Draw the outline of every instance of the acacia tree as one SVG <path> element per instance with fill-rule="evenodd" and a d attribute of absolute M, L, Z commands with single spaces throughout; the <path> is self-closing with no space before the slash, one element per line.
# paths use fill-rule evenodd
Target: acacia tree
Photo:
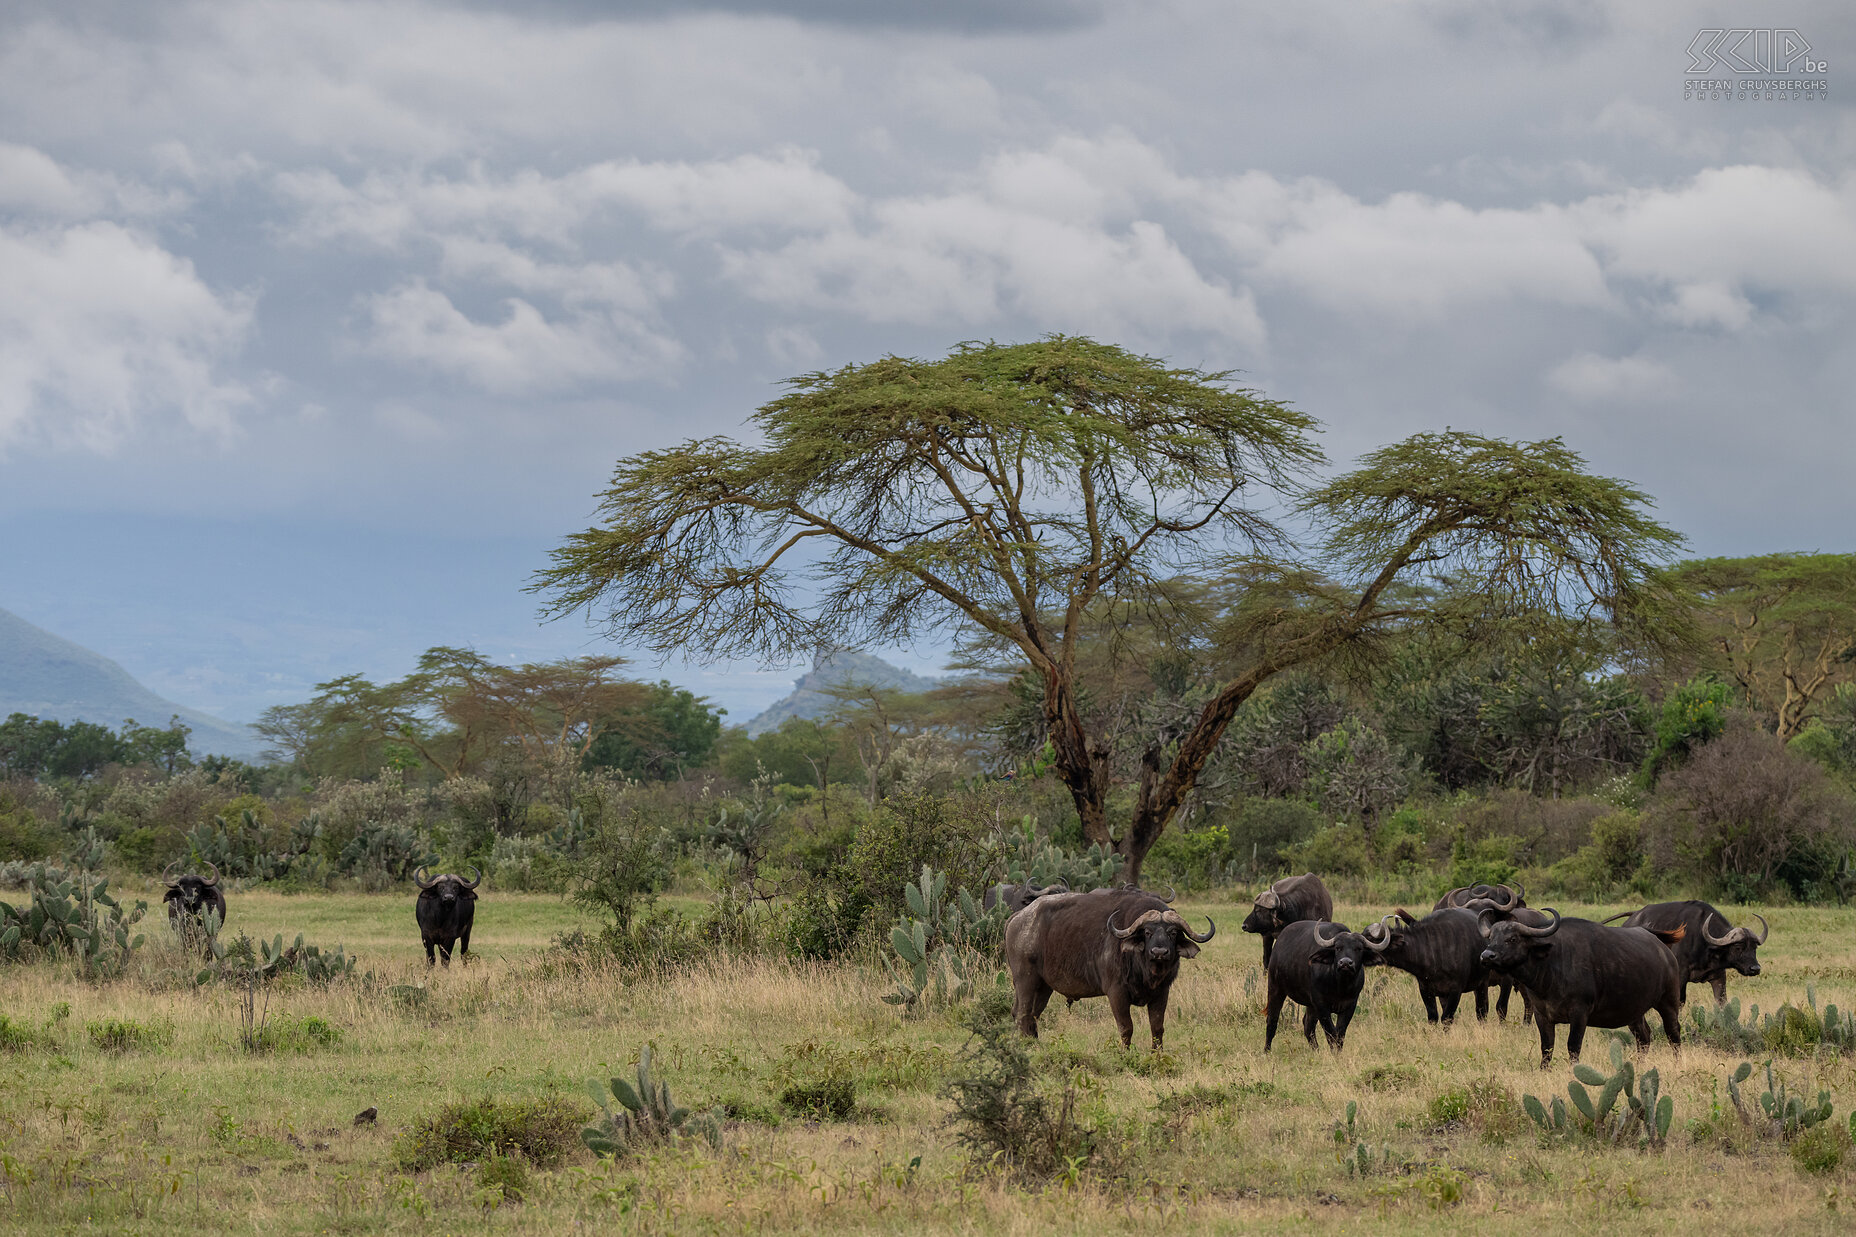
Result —
<path fill-rule="evenodd" d="M 1803 731 L 1820 699 L 1850 678 L 1852 657 L 1856 654 L 1856 554 L 1774 554 L 1744 558 L 1714 558 L 1680 563 L 1670 573 L 1677 585 L 1692 590 L 1701 602 L 1700 618 L 1713 668 L 1732 677 L 1752 707 L 1768 715 L 1780 740 L 1788 741 Z"/>
<path fill-rule="evenodd" d="M 555 616 L 586 609 L 616 638 L 661 653 L 782 658 L 828 646 L 901 643 L 932 629 L 959 625 L 1014 651 L 1040 683 L 1055 772 L 1069 789 L 1087 836 L 1123 854 L 1129 880 L 1187 797 L 1238 707 L 1276 673 L 1366 647 L 1398 626 L 1438 618 L 1492 622 L 1541 611 L 1630 620 L 1659 607 L 1652 565 L 1680 540 L 1645 514 L 1647 496 L 1615 480 L 1591 476 L 1558 439 L 1519 445 L 1463 433 L 1421 434 L 1367 456 L 1361 469 L 1312 488 L 1305 478 L 1322 461 L 1309 415 L 1230 384 L 1230 374 L 1178 368 L 1080 337 L 1053 337 L 1025 345 L 964 344 L 938 362 L 892 357 L 801 377 L 751 419 L 763 446 L 712 437 L 621 460 L 600 502 L 600 524 L 569 537 L 533 583 Z M 1218 681 L 1192 723 L 1143 756 L 1128 817 L 1110 821 L 1115 748 L 1081 708 L 1077 653 L 1093 617 L 1122 615 L 1187 640 L 1219 635 L 1225 649 Z M 1238 604 L 1210 616 L 1176 580 L 1211 574 L 1233 581 Z M 1476 604 L 1442 607 L 1403 585 L 1446 575 L 1475 583 L 1450 595 Z M 1265 512 L 1286 503 L 1310 542 L 1301 549 Z"/>

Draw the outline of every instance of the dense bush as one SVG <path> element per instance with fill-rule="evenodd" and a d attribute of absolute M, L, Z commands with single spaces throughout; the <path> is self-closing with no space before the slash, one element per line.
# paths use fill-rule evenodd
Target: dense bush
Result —
<path fill-rule="evenodd" d="M 1856 810 L 1818 764 L 1791 753 L 1777 737 L 1763 731 L 1747 717 L 1737 716 L 1718 738 L 1696 750 L 1685 765 L 1665 775 L 1643 817 L 1661 863 L 1674 864 L 1713 893 L 1741 902 L 1779 888 L 1805 899 L 1824 897 L 1843 857 L 1856 842 Z"/>
<path fill-rule="evenodd" d="M 586 1108 L 555 1098 L 524 1101 L 500 1101 L 486 1098 L 473 1102 L 454 1103 L 418 1121 L 398 1139 L 395 1149 L 396 1164 L 404 1171 L 420 1172 L 444 1163 L 480 1162 L 493 1152 L 519 1153 L 539 1168 L 553 1168 L 579 1145 L 579 1130 L 589 1115 Z"/>

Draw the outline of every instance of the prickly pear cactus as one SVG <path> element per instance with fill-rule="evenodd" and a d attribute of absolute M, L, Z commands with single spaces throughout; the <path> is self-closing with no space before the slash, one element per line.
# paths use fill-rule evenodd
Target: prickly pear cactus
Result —
<path fill-rule="evenodd" d="M 652 1054 L 649 1044 L 640 1053 L 635 1085 L 622 1078 L 612 1077 L 603 1088 L 599 1079 L 589 1079 L 588 1092 L 602 1114 L 580 1132 L 583 1143 L 597 1155 L 619 1157 L 634 1147 L 679 1141 L 700 1136 L 718 1151 L 722 1145 L 721 1111 L 718 1107 L 700 1115 L 675 1105 L 667 1084 L 650 1077 Z M 615 1109 L 610 1100 L 618 1101 Z"/>
<path fill-rule="evenodd" d="M 54 876 L 41 867 L 32 875 L 30 887 L 31 900 L 22 910 L 0 901 L 0 961 L 29 962 L 48 955 L 73 956 L 87 978 L 106 978 L 120 973 L 132 955 L 144 942 L 144 935 L 130 932 L 146 913 L 147 903 L 138 901 L 132 910 L 126 909 L 108 892 L 108 880 L 91 881 L 80 874 Z"/>

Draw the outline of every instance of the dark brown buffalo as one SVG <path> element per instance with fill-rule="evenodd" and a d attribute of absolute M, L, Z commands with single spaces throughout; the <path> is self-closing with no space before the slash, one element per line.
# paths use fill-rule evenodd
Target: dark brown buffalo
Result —
<path fill-rule="evenodd" d="M 1481 959 L 1485 966 L 1511 976 L 1529 998 L 1541 1041 L 1541 1069 L 1550 1065 L 1558 1024 L 1568 1024 L 1567 1055 L 1577 1063 L 1587 1026 L 1629 1028 L 1641 1049 L 1650 1042 L 1647 1014 L 1654 1009 L 1671 1044 L 1680 1048 L 1680 972 L 1672 946 L 1683 938 L 1681 929 L 1666 934 L 1635 927 L 1608 927 L 1583 919 L 1563 919 L 1549 907 L 1550 923 L 1540 927 L 1512 919 L 1498 923 L 1491 909 L 1479 913 L 1485 944 Z"/>
<path fill-rule="evenodd" d="M 1465 907 L 1473 900 L 1486 900 L 1492 905 L 1501 909 L 1516 909 L 1526 906 L 1522 890 L 1506 885 L 1479 884 L 1452 889 L 1440 897 L 1434 905 L 1433 910 Z"/>
<path fill-rule="evenodd" d="M 1252 910 L 1241 926 L 1243 931 L 1259 934 L 1263 937 L 1264 964 L 1267 968 L 1277 936 L 1291 923 L 1303 921 L 1329 921 L 1333 912 L 1332 897 L 1320 879 L 1311 872 L 1299 876 L 1280 879 L 1257 897 Z"/>
<path fill-rule="evenodd" d="M 1418 920 L 1402 908 L 1396 914 L 1366 928 L 1362 939 L 1383 964 L 1410 973 L 1416 980 L 1429 1022 L 1452 1024 L 1463 994 L 1474 992 L 1477 1019 L 1486 1019 L 1488 1008 L 1487 991 L 1494 979 L 1480 960 L 1484 944 L 1476 912 L 1460 908 L 1442 908 Z"/>
<path fill-rule="evenodd" d="M 211 876 L 204 878 L 191 873 L 174 879 L 169 876 L 178 861 L 165 869 L 162 878 L 167 888 L 162 899 L 167 905 L 170 922 L 178 926 L 185 920 L 202 924 L 209 912 L 215 916 L 219 926 L 223 926 L 227 910 L 216 867 L 210 863 L 205 864 Z"/>
<path fill-rule="evenodd" d="M 420 875 L 425 871 L 422 866 L 412 874 L 420 889 L 415 908 L 429 967 L 434 965 L 434 949 L 448 968 L 454 942 L 459 942 L 460 965 L 467 963 L 470 937 L 474 916 L 475 890 L 482 880 L 480 870 L 472 867 L 477 879 L 467 881 L 458 874 L 446 874 L 427 879 Z"/>
<path fill-rule="evenodd" d="M 1746 925 L 1735 927 L 1720 911 L 1703 901 L 1654 903 L 1626 915 L 1611 916 L 1606 923 L 1623 917 L 1626 926 L 1671 931 L 1681 927 L 1685 933 L 1674 948 L 1682 976 L 1682 998 L 1685 1004 L 1689 983 L 1709 982 L 1718 1006 L 1726 1003 L 1726 973 L 1729 968 L 1749 977 L 1762 973 L 1756 950 L 1766 941 L 1770 929 L 1762 916 L 1753 915 L 1762 925 L 1757 935 Z"/>
<path fill-rule="evenodd" d="M 1193 933 L 1181 916 L 1156 895 L 1136 890 L 1102 890 L 1040 897 L 1007 922 L 1003 952 L 1014 986 L 1014 1016 L 1021 1033 L 1036 1038 L 1038 1019 L 1054 992 L 1072 1001 L 1106 995 L 1124 1047 L 1132 1042 L 1131 1006 L 1146 1006 L 1154 1050 L 1161 1048 L 1170 987 L 1178 975 L 1180 959 L 1197 956 L 1199 945 L 1213 939 L 1215 924 L 1202 936 Z"/>
<path fill-rule="evenodd" d="M 1285 998 L 1304 1006 L 1303 1031 L 1311 1047 L 1315 1044 L 1315 1026 L 1320 1025 L 1332 1050 L 1340 1052 L 1363 986 L 1365 970 L 1373 957 L 1363 937 L 1340 924 L 1322 921 L 1296 921 L 1279 933 L 1267 971 L 1265 1052 L 1270 1051 Z"/>
<path fill-rule="evenodd" d="M 1008 907 L 1008 917 L 1016 913 L 1041 896 L 1070 892 L 1066 884 L 1054 883 L 1041 887 L 1029 884 L 1015 884 L 1001 883 L 989 887 L 982 896 L 982 908 L 989 910 L 1002 903 Z"/>

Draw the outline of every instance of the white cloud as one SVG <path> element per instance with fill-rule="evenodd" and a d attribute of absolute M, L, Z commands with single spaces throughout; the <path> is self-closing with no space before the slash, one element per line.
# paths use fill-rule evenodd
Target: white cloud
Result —
<path fill-rule="evenodd" d="M 232 428 L 235 412 L 252 399 L 247 387 L 221 374 L 222 365 L 241 346 L 251 322 L 252 302 L 244 296 L 215 294 L 198 276 L 191 263 L 115 223 L 95 222 L 42 230 L 0 226 L 0 374 L 0 444 L 26 439 L 109 450 L 149 418 L 176 411 L 194 428 L 223 434 Z"/>
<path fill-rule="evenodd" d="M 1672 398 L 1680 392 L 1675 372 L 1660 362 L 1640 356 L 1608 358 L 1587 351 L 1568 358 L 1548 373 L 1547 380 L 1552 387 L 1576 399 L 1589 402 L 1612 401 L 1637 401 Z"/>
<path fill-rule="evenodd" d="M 366 300 L 373 331 L 367 347 L 380 354 L 463 379 L 493 393 L 505 395 L 569 389 L 591 382 L 620 381 L 661 373 L 679 361 L 683 351 L 676 341 L 619 314 L 585 310 L 551 322 L 529 301 L 512 297 L 505 300 L 503 320 L 493 323 L 475 321 L 460 311 L 444 293 L 416 280 Z"/>

